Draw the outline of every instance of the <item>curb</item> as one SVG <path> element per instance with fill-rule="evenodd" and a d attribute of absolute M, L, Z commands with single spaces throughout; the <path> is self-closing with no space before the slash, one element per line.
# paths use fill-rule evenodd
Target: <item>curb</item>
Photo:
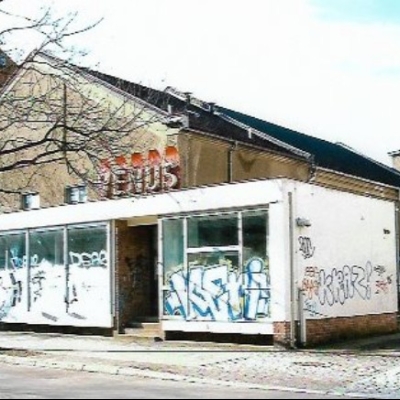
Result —
<path fill-rule="evenodd" d="M 146 370 L 132 367 L 123 367 L 92 363 L 94 364 L 87 364 L 79 362 L 67 362 L 51 360 L 37 360 L 27 357 L 20 357 L 0 355 L 0 363 L 4 364 L 28 367 L 32 367 L 64 370 L 80 372 L 99 373 L 120 376 L 133 376 L 143 378 L 156 379 L 166 381 L 193 383 L 253 390 L 274 391 L 320 395 L 327 396 L 327 395 L 344 397 L 343 396 L 358 398 L 384 399 L 388 397 L 356 393 L 320 390 L 302 389 L 290 387 L 256 384 L 257 383 L 231 382 L 222 380 L 205 378 L 200 378 L 176 374 L 168 372 L 162 372 Z"/>

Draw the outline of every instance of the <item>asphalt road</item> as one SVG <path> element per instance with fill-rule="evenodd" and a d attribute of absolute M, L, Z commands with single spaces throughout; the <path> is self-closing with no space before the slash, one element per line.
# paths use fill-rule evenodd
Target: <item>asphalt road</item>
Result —
<path fill-rule="evenodd" d="M 322 394 L 311 394 L 277 391 L 266 391 L 210 386 L 189 383 L 165 381 L 132 377 L 106 375 L 95 373 L 64 371 L 60 370 L 4 365 L 0 365 L 0 399 L 131 399 L 148 399 L 152 398 L 165 399 L 184 399 L 189 398 L 196 399 L 215 398 L 226 399 L 230 398 L 235 399 L 251 398 L 256 399 L 337 399 L 345 397 L 320 396 Z"/>

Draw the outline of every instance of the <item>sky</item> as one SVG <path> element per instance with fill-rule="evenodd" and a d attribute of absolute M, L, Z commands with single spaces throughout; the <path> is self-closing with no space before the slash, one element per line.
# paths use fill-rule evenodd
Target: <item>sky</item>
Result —
<path fill-rule="evenodd" d="M 400 149 L 400 113 L 397 109 L 400 105 L 400 0 L 116 0 L 110 1 L 84 0 L 5 0 L 1 7 L 33 17 L 40 15 L 41 7 L 52 6 L 56 17 L 77 11 L 76 26 L 85 26 L 102 18 L 101 23 L 94 29 L 76 38 L 73 44 L 89 53 L 81 63 L 118 77 L 161 89 L 171 86 L 205 100 L 255 116 L 273 123 L 333 142 L 341 142 L 370 157 L 389 165 L 391 161 L 387 153 Z M 34 45 L 30 37 L 25 36 L 17 45 L 31 50 Z M 6 22 L 0 18 L 0 26 Z"/>

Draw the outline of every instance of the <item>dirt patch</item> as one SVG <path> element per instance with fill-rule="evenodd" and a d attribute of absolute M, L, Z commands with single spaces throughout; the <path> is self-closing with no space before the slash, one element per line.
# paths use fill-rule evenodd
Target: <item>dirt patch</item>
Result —
<path fill-rule="evenodd" d="M 0 348 L 0 355 L 3 355 L 15 357 L 30 357 L 37 356 L 41 355 L 41 353 L 24 349 L 8 349 Z"/>

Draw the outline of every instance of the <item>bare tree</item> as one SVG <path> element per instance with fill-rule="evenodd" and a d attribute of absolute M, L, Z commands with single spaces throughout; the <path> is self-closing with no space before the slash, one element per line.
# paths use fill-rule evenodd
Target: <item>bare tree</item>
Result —
<path fill-rule="evenodd" d="M 61 18 L 54 18 L 50 10 L 43 10 L 42 16 L 37 19 L 12 14 L 5 9 L 7 2 L 0 9 L 0 15 L 6 16 L 16 22 L 0 31 L 0 71 L 4 76 L 5 83 L 0 93 L 0 194 L 16 194 L 24 190 L 37 188 L 40 182 L 53 178 L 55 173 L 63 175 L 57 179 L 67 183 L 82 181 L 95 186 L 102 168 L 108 168 L 113 173 L 131 168 L 130 161 L 120 155 L 130 155 L 133 148 L 140 149 L 164 146 L 168 143 L 158 143 L 155 136 L 150 133 L 152 127 L 168 115 L 157 106 L 150 107 L 149 103 L 157 104 L 160 92 L 149 90 L 140 85 L 132 84 L 77 66 L 77 61 L 83 54 L 67 44 L 71 38 L 95 27 L 99 22 L 83 28 L 76 28 L 76 14 Z M 22 32 L 26 35 L 36 35 L 38 45 L 28 56 L 21 59 L 16 67 L 9 56 L 19 59 L 20 55 L 11 45 L 13 36 Z M 108 180 L 118 180 L 109 175 Z M 49 197 L 55 196 L 50 190 Z"/>

